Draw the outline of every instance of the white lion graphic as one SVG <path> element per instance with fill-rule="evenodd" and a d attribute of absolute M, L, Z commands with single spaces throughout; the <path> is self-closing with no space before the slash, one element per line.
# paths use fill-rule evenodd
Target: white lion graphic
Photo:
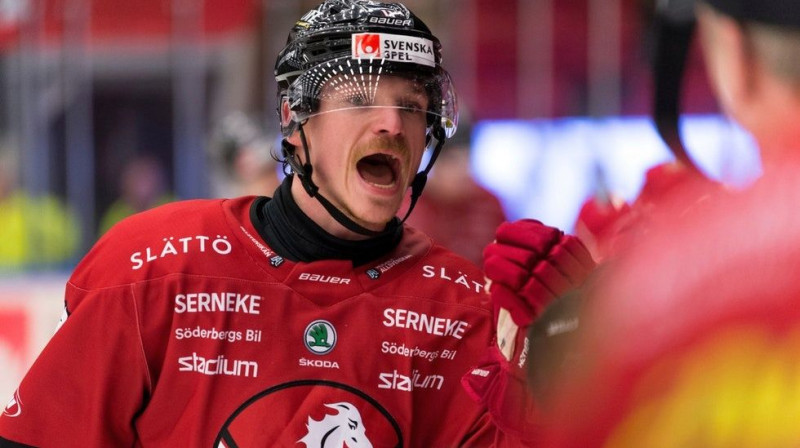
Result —
<path fill-rule="evenodd" d="M 366 436 L 366 431 L 359 412 L 352 404 L 344 402 L 324 405 L 337 411 L 335 415 L 328 414 L 320 422 L 309 417 L 306 426 L 309 433 L 297 442 L 304 443 L 307 448 L 345 447 L 352 448 L 372 448 L 372 444 Z"/>

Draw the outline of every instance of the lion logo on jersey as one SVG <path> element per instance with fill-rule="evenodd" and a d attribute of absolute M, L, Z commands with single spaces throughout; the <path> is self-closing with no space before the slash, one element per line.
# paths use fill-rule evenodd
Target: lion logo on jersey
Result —
<path fill-rule="evenodd" d="M 352 404 L 344 402 L 324 405 L 327 407 L 336 410 L 336 414 L 328 414 L 322 420 L 317 421 L 309 417 L 306 426 L 309 433 L 297 442 L 304 443 L 307 448 L 345 447 L 350 448 L 372 448 L 372 444 L 367 437 L 360 413 Z"/>
<path fill-rule="evenodd" d="M 9 401 L 4 410 L 2 414 L 9 417 L 18 417 L 22 412 L 22 402 L 19 395 L 19 389 L 14 392 L 13 398 Z"/>

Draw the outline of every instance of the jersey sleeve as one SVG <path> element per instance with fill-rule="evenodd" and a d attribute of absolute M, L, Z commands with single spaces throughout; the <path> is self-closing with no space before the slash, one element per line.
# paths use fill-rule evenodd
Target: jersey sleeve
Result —
<path fill-rule="evenodd" d="M 97 447 L 104 446 L 129 447 L 135 444 L 134 418 L 144 405 L 150 390 L 150 380 L 142 346 L 135 302 L 130 284 L 88 291 L 69 283 L 66 290 L 66 315 L 56 332 L 23 379 L 0 419 L 0 447 L 33 446 L 37 447 L 68 446 Z"/>

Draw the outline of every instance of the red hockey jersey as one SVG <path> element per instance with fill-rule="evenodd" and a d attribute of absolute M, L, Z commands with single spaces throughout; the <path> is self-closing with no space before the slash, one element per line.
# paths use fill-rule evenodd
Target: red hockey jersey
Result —
<path fill-rule="evenodd" d="M 409 227 L 394 252 L 373 263 L 353 269 L 351 261 L 290 262 L 273 252 L 260 238 L 248 218 L 253 197 L 230 200 L 199 200 L 174 203 L 128 218 L 105 235 L 78 266 L 66 286 L 66 318 L 22 382 L 0 420 L 0 439 L 40 447 L 180 447 L 322 447 L 427 447 L 488 446 L 498 435 L 485 409 L 469 399 L 459 381 L 492 342 L 491 311 L 480 270 Z"/>

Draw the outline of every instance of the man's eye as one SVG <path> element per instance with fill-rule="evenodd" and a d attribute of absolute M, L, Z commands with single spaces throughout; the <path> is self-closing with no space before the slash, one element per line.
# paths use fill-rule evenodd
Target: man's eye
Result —
<path fill-rule="evenodd" d="M 362 95 L 352 95 L 347 99 L 350 104 L 354 106 L 367 106 L 368 102 L 366 98 Z"/>
<path fill-rule="evenodd" d="M 405 110 L 411 112 L 424 112 L 425 110 L 420 103 L 412 101 L 407 101 L 409 102 L 404 102 L 400 104 L 400 107 Z"/>

